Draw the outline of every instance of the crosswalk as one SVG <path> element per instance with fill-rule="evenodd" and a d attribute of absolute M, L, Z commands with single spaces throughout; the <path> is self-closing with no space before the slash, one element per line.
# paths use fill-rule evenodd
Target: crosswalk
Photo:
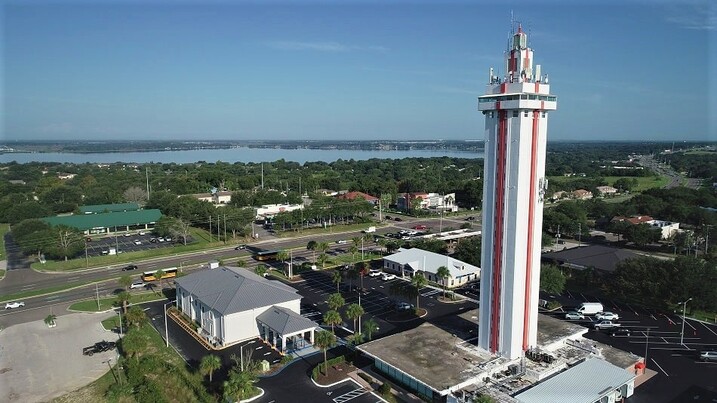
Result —
<path fill-rule="evenodd" d="M 356 398 L 365 394 L 369 392 L 369 390 L 365 388 L 358 388 L 332 399 L 336 403 L 343 403 Z"/>

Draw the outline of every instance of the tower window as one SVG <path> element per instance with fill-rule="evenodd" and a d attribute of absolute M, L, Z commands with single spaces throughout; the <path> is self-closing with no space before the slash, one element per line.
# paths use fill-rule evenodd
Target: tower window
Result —
<path fill-rule="evenodd" d="M 524 111 L 524 117 L 528 117 L 529 115 L 528 111 L 526 111 L 528 110 Z"/>
<path fill-rule="evenodd" d="M 514 110 L 513 113 L 513 117 L 519 117 L 519 112 L 518 110 Z"/>
<path fill-rule="evenodd" d="M 546 112 L 542 112 L 542 117 L 545 118 L 546 116 Z"/>

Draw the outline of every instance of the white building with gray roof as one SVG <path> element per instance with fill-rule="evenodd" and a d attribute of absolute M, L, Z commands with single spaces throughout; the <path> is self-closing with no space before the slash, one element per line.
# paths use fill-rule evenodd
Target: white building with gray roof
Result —
<path fill-rule="evenodd" d="M 444 283 L 441 279 L 437 278 L 436 273 L 439 267 L 444 266 L 448 269 L 450 275 L 446 282 L 446 288 L 452 288 L 460 286 L 470 281 L 478 280 L 480 277 L 480 268 L 448 256 L 416 248 L 407 249 L 399 248 L 398 252 L 383 258 L 384 263 L 383 268 L 385 272 L 391 272 L 401 275 L 402 277 L 411 276 L 416 272 L 421 271 L 428 280 L 438 283 Z"/>
<path fill-rule="evenodd" d="M 198 333 L 212 344 L 219 346 L 227 346 L 249 339 L 260 337 L 282 352 L 298 349 L 307 343 L 313 343 L 314 331 L 318 324 L 300 315 L 300 296 L 295 289 L 278 281 L 268 280 L 245 269 L 234 267 L 219 267 L 214 269 L 197 272 L 176 279 L 177 308 L 199 325 Z"/>

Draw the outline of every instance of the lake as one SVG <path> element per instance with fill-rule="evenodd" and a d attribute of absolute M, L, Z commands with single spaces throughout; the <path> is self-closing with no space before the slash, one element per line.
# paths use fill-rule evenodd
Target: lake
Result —
<path fill-rule="evenodd" d="M 393 151 L 371 150 L 335 150 L 301 149 L 253 148 L 239 147 L 240 148 L 138 152 L 96 153 L 8 153 L 0 155 L 0 163 L 6 163 L 14 161 L 18 163 L 39 162 L 52 162 L 81 164 L 86 163 L 193 163 L 198 161 L 215 162 L 220 161 L 229 163 L 240 162 L 247 163 L 270 162 L 282 159 L 302 163 L 314 161 L 333 162 L 340 159 L 347 160 L 366 160 L 374 158 L 383 159 L 400 159 L 414 157 L 428 158 L 445 156 L 459 158 L 483 158 L 483 152 L 470 152 L 450 150 L 397 150 Z"/>

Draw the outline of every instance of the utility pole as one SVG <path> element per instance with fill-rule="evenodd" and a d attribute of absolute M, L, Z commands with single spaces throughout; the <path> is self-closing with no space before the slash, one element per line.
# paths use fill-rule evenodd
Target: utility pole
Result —
<path fill-rule="evenodd" d="M 86 264 L 86 268 L 90 267 L 89 266 L 88 255 L 87 244 L 87 240 L 85 240 L 85 252 Z"/>
<path fill-rule="evenodd" d="M 649 337 L 649 332 L 650 328 L 648 326 L 647 330 L 646 341 L 646 346 L 644 358 L 645 362 L 644 361 L 645 367 L 646 369 L 647 367 L 647 357 L 648 353 Z"/>
<path fill-rule="evenodd" d="M 149 200 L 150 192 L 149 182 L 148 175 L 148 167 L 145 167 L 146 175 L 146 187 L 147 197 Z"/>
<path fill-rule="evenodd" d="M 212 241 L 212 217 L 210 214 L 209 219 L 209 228 L 210 244 Z"/>
<path fill-rule="evenodd" d="M 579 247 L 581 247 L 581 233 L 582 235 L 581 227 L 581 223 L 578 223 L 579 230 L 578 231 Z"/>
<path fill-rule="evenodd" d="M 99 294 L 98 285 L 96 282 L 96 296 L 98 312 L 100 309 L 100 305 Z"/>
<path fill-rule="evenodd" d="M 261 164 L 261 185 L 262 191 L 264 188 L 264 174 L 263 161 Z"/>
<path fill-rule="evenodd" d="M 227 233 L 226 218 L 226 214 L 224 214 L 224 240 L 225 244 L 227 240 Z"/>

